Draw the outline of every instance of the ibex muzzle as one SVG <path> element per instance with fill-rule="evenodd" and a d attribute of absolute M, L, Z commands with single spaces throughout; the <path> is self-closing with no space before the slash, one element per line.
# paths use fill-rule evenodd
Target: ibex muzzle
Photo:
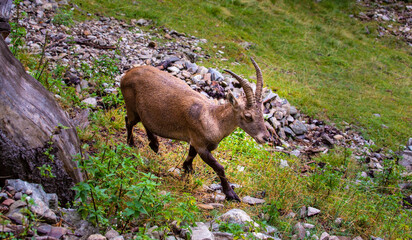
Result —
<path fill-rule="evenodd" d="M 218 145 L 220 141 L 231 133 L 236 127 L 240 127 L 251 136 L 260 144 L 270 141 L 270 136 L 264 124 L 262 97 L 263 80 L 261 71 L 255 61 L 251 59 L 256 70 L 257 80 L 256 93 L 254 94 L 249 82 L 243 79 L 229 70 L 225 70 L 238 80 L 246 94 L 237 100 L 230 91 L 228 95 L 229 104 L 217 105 L 201 94 L 193 90 L 183 81 L 174 77 L 168 73 L 150 66 L 137 67 L 129 70 L 121 80 L 121 89 L 125 102 L 127 111 L 126 124 L 128 144 L 134 146 L 132 129 L 134 125 L 141 121 L 146 130 L 152 151 L 158 152 L 158 141 L 156 135 L 161 137 L 184 141 L 190 144 L 189 153 L 183 165 L 184 171 L 193 172 L 192 162 L 197 154 L 216 172 L 220 179 L 227 200 L 240 200 L 229 184 L 224 171 L 224 167 L 218 163 L 211 153 Z"/>

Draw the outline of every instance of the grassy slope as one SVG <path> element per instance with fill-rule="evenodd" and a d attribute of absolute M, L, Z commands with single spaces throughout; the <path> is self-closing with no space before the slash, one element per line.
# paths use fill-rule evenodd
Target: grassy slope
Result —
<path fill-rule="evenodd" d="M 248 76 L 254 75 L 247 57 L 254 56 L 263 69 L 266 84 L 277 91 L 306 113 L 338 123 L 345 121 L 359 126 L 361 131 L 381 145 L 392 146 L 403 143 L 412 135 L 411 84 L 412 86 L 411 48 L 389 37 L 383 40 L 376 40 L 376 23 L 369 23 L 370 35 L 365 34 L 365 24 L 348 16 L 353 10 L 352 1 L 323 1 L 319 3 L 312 1 L 258 1 L 252 0 L 246 1 L 230 0 L 188 1 L 168 0 L 164 1 L 148 0 L 132 4 L 132 1 L 94 1 L 74 0 L 77 4 L 88 11 L 94 12 L 98 10 L 102 15 L 109 15 L 127 19 L 136 18 L 146 18 L 155 20 L 158 25 L 163 25 L 176 30 L 209 39 L 208 52 L 214 52 L 220 49 L 225 52 L 224 57 L 231 61 L 239 61 L 248 64 L 248 68 L 228 66 L 228 62 L 222 62 L 217 58 L 213 58 L 204 65 L 228 67 Z M 244 50 L 237 44 L 244 41 L 255 43 L 250 51 Z M 374 117 L 373 113 L 379 113 L 382 117 Z"/>

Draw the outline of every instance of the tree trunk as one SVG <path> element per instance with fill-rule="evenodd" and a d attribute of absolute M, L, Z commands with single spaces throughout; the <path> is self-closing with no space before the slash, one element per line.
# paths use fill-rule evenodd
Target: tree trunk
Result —
<path fill-rule="evenodd" d="M 3 37 L 5 39 L 8 35 L 10 32 L 10 26 L 8 22 L 8 21 L 10 17 L 10 11 L 12 4 L 12 0 L 0 0 L 0 33 Z"/>
<path fill-rule="evenodd" d="M 22 65 L 12 54 L 6 45 L 2 37 L 0 36 L 0 162 L 0 177 L 3 181 L 7 178 L 16 178 L 41 184 L 47 192 L 56 193 L 59 197 L 60 202 L 64 203 L 73 200 L 74 193 L 71 189 L 75 182 L 83 180 L 81 172 L 73 160 L 73 156 L 80 151 L 80 144 L 76 131 L 65 112 L 61 108 L 50 93 L 35 79 L 26 73 Z M 45 177 L 38 168 L 50 164 L 54 178 Z M 62 125 L 69 129 L 59 129 Z"/>

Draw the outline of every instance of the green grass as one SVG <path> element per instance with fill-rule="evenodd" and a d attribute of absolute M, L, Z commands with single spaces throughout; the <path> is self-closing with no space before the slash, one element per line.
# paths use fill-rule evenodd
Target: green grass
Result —
<path fill-rule="evenodd" d="M 181 32 L 185 32 L 209 40 L 205 50 L 213 55 L 219 49 L 225 52 L 223 57 L 228 58 L 230 62 L 222 62 L 217 58 L 212 58 L 203 64 L 207 66 L 230 68 L 248 77 L 253 75 L 253 69 L 247 57 L 253 56 L 261 66 L 267 86 L 276 90 L 305 113 L 339 124 L 343 121 L 355 124 L 359 130 L 382 146 L 394 147 L 405 142 L 412 134 L 411 86 L 412 82 L 412 50 L 403 43 L 391 37 L 377 40 L 376 23 L 363 23 L 348 16 L 358 11 L 352 1 L 323 1 L 318 4 L 314 1 L 222 0 L 198 1 L 187 1 L 167 0 L 163 1 L 147 0 L 143 2 L 129 1 L 95 1 L 73 0 L 82 8 L 89 12 L 97 12 L 105 16 L 113 16 L 125 19 L 140 18 L 153 19 L 158 26 L 163 25 Z M 243 50 L 239 44 L 244 41 L 253 42 L 254 46 L 249 50 Z M 227 65 L 233 61 L 243 62 L 242 66 Z M 365 29 L 367 24 L 372 34 L 367 35 Z M 379 113 L 381 118 L 374 117 L 373 113 Z"/>

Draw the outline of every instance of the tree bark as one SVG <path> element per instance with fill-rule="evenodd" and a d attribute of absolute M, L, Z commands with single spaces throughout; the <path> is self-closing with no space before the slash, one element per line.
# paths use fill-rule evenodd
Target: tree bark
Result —
<path fill-rule="evenodd" d="M 82 175 L 72 157 L 80 151 L 80 143 L 76 131 L 67 115 L 61 108 L 50 93 L 35 79 L 26 73 L 22 65 L 12 54 L 0 36 L 0 163 L 0 179 L 15 178 L 42 184 L 46 192 L 57 193 L 60 202 L 64 203 L 73 200 L 74 194 L 71 188 L 75 183 L 83 180 Z M 51 166 L 54 178 L 44 177 L 40 172 L 39 168 L 45 164 Z M 68 127 L 68 129 L 60 129 L 59 125 Z"/>
<path fill-rule="evenodd" d="M 9 34 L 11 29 L 9 23 L 8 23 L 10 16 L 10 12 L 12 4 L 12 0 L 0 0 L 0 33 L 3 37 L 5 39 Z"/>

